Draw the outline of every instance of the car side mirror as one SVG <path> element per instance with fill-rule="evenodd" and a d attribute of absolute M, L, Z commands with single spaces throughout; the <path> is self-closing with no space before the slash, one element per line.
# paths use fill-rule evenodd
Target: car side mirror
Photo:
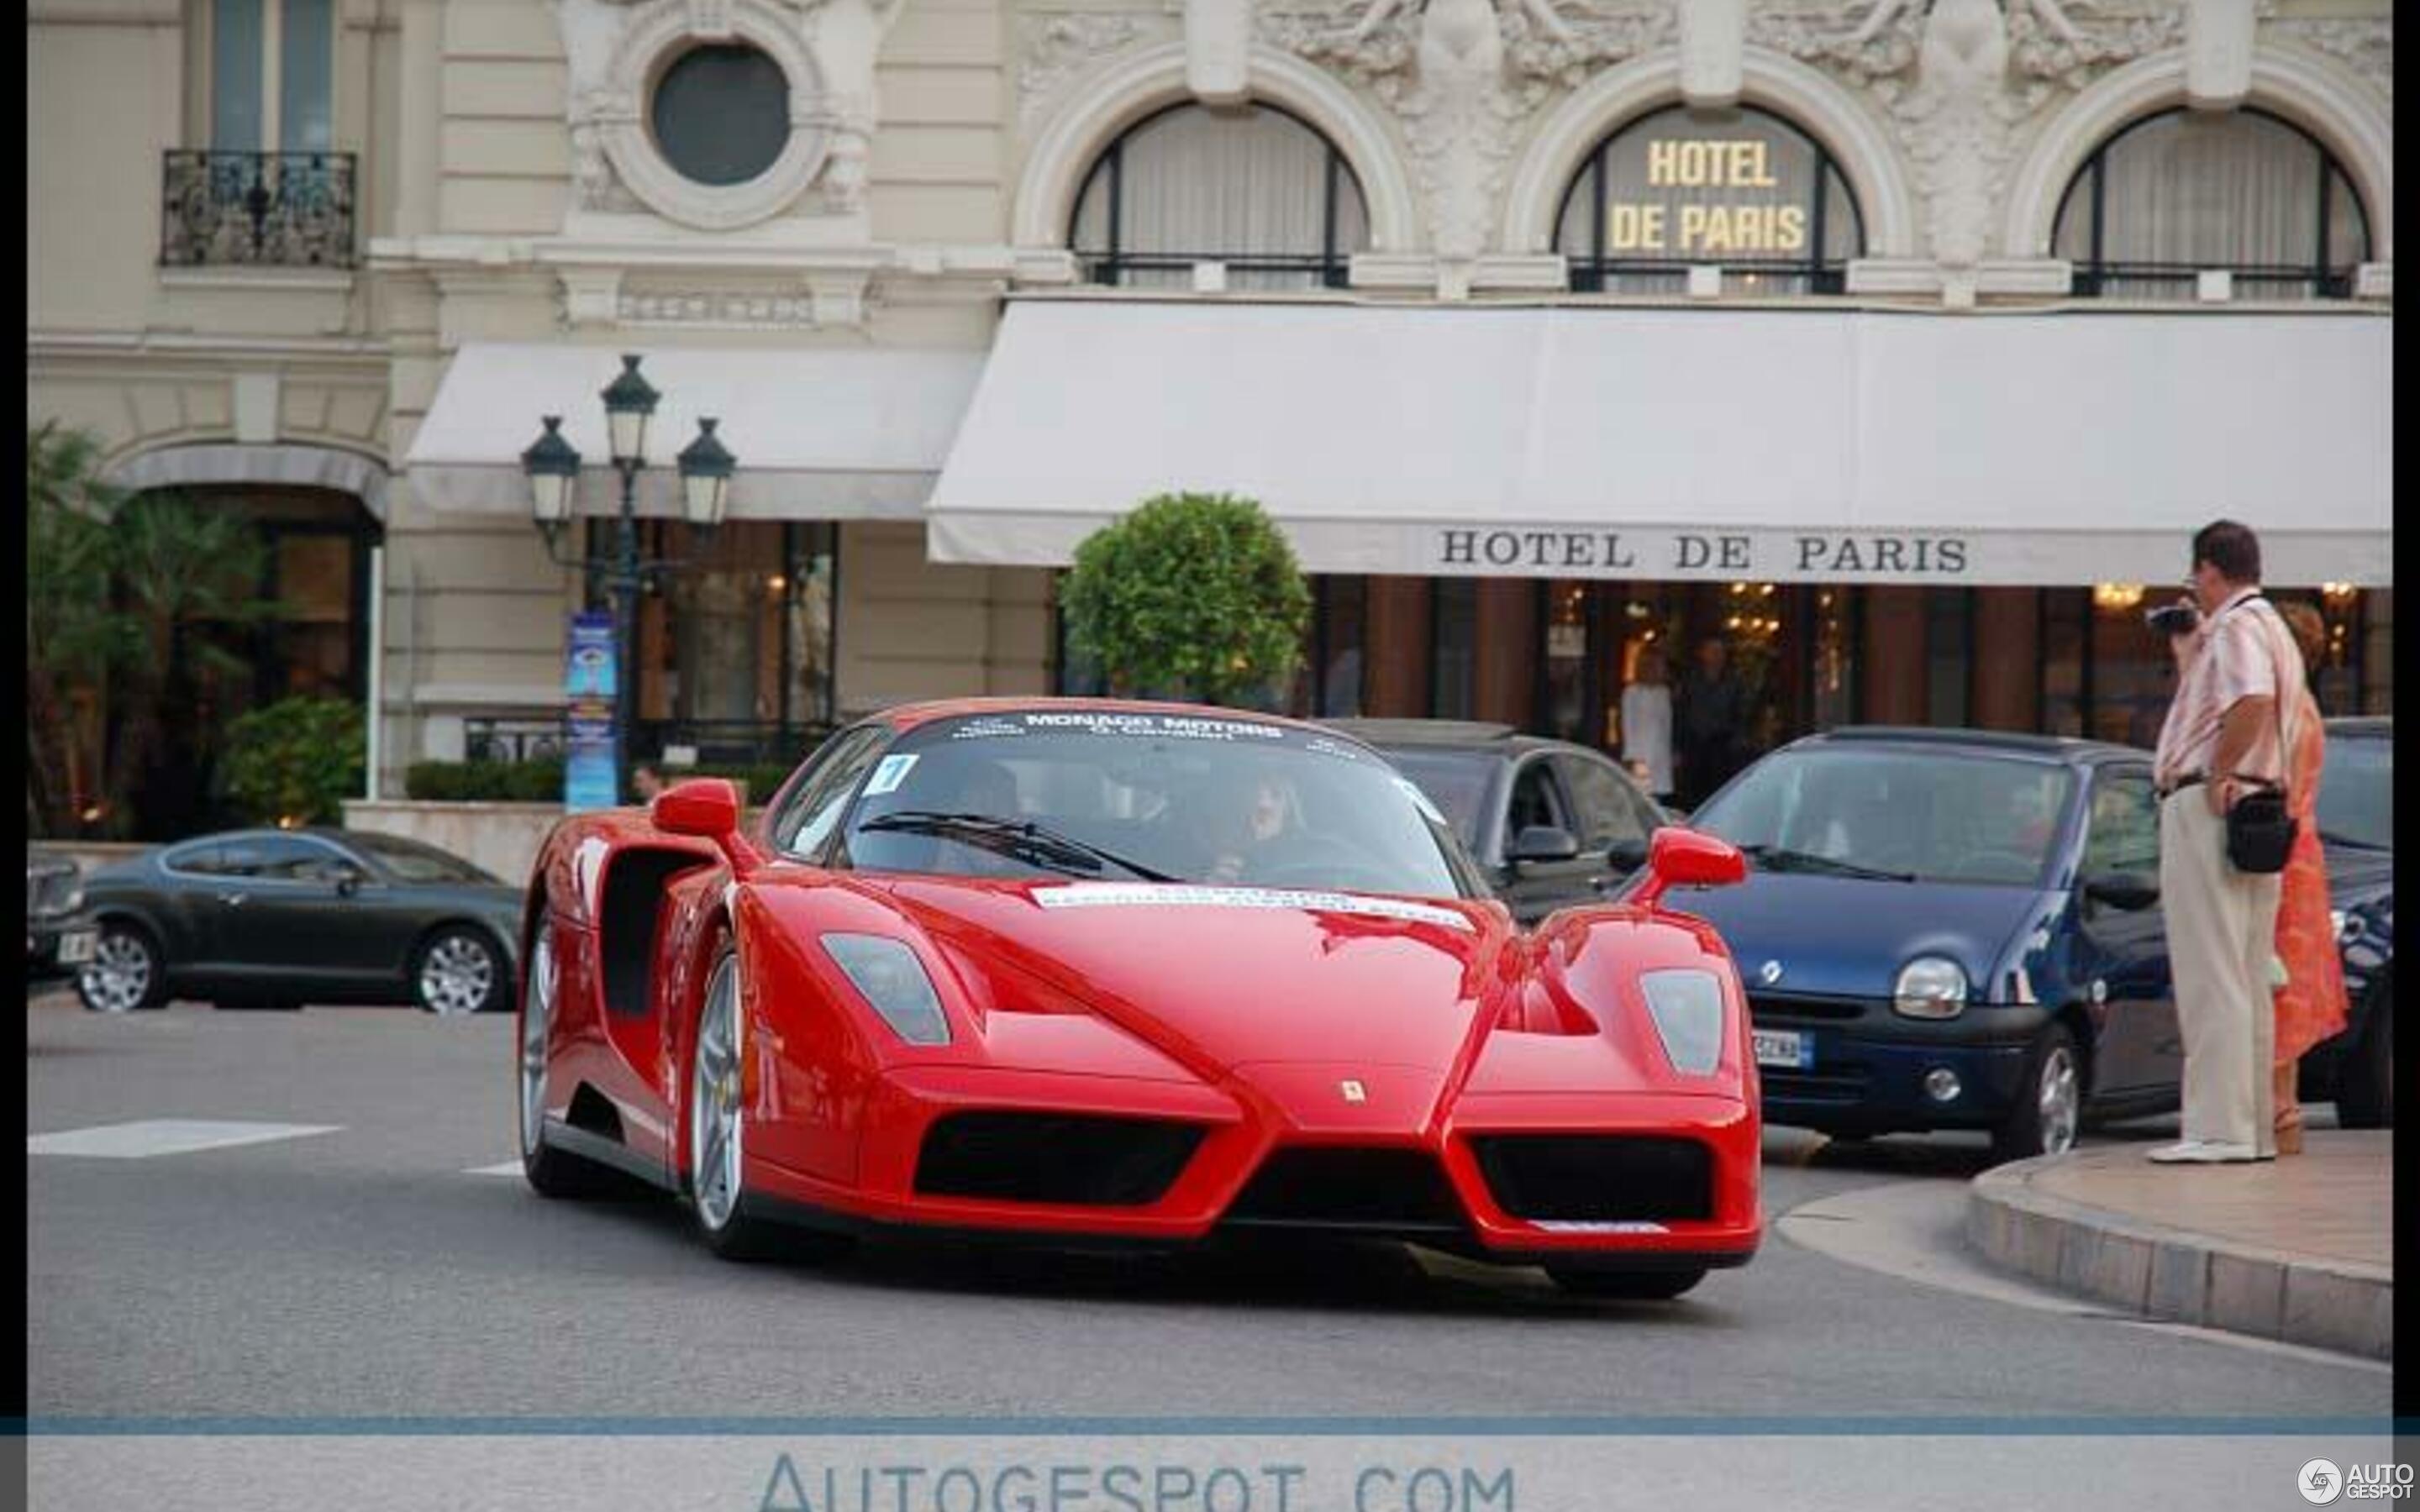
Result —
<path fill-rule="evenodd" d="M 1737 848 L 1714 836 L 1675 826 L 1656 829 L 1648 846 L 1649 879 L 1631 895 L 1629 902 L 1640 907 L 1656 906 L 1665 891 L 1673 886 L 1695 887 L 1729 886 L 1746 880 L 1746 859 Z"/>
<path fill-rule="evenodd" d="M 1567 861 L 1577 857 L 1580 853 L 1579 841 L 1570 831 L 1556 825 L 1527 825 L 1518 832 L 1511 850 L 1509 859 L 1515 864 Z"/>
<path fill-rule="evenodd" d="M 1645 838 L 1616 840 L 1607 849 L 1607 860 L 1612 867 L 1624 872 L 1635 871 L 1647 862 L 1651 847 Z"/>
<path fill-rule="evenodd" d="M 740 806 L 736 785 L 724 779 L 704 778 L 685 780 L 672 786 L 653 799 L 650 811 L 656 826 L 670 833 L 721 841 L 734 834 L 738 827 Z"/>
<path fill-rule="evenodd" d="M 337 895 L 341 897 L 350 897 L 358 893 L 365 880 L 365 874 L 360 868 L 349 863 L 338 863 L 333 871 L 332 877 Z"/>
<path fill-rule="evenodd" d="M 2087 899 L 2122 911 L 2140 911 L 2157 903 L 2161 894 L 2155 874 L 2141 872 L 2111 871 L 2093 874 L 2084 879 L 2083 889 Z"/>

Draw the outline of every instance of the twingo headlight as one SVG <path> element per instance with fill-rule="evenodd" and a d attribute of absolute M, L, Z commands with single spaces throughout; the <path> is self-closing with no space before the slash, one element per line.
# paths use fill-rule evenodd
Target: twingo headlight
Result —
<path fill-rule="evenodd" d="M 950 1043 L 950 1028 L 932 981 L 913 950 L 901 941 L 887 936 L 836 933 L 821 935 L 822 946 L 865 999 L 902 1040 L 909 1044 L 938 1045 Z"/>
<path fill-rule="evenodd" d="M 1710 1075 L 1720 1062 L 1726 1011 L 1720 981 L 1713 973 L 1695 969 L 1667 969 L 1643 972 L 1638 980 L 1668 1061 L 1680 1072 Z"/>
<path fill-rule="evenodd" d="M 1966 1005 L 1970 986 L 1962 967 L 1953 960 L 1938 956 L 1921 956 L 1909 961 L 1900 972 L 1894 987 L 1894 1010 L 1900 1015 L 1918 1019 L 1944 1020 L 1960 1016 Z"/>

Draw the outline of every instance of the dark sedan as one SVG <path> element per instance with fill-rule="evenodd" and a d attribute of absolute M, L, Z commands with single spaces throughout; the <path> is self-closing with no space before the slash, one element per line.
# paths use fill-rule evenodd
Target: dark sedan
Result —
<path fill-rule="evenodd" d="M 1375 748 L 1439 809 L 1519 923 L 1532 924 L 1560 907 L 1598 902 L 1644 865 L 1652 832 L 1673 820 L 1628 774 L 1601 753 L 1576 745 L 1517 733 L 1511 726 L 1464 721 L 1373 718 L 1324 721 Z"/>
<path fill-rule="evenodd" d="M 26 888 L 27 980 L 30 985 L 68 975 L 92 959 L 98 934 L 85 907 L 82 870 L 74 858 L 27 846 Z"/>
<path fill-rule="evenodd" d="M 2350 1009 L 2348 1028 L 2306 1056 L 2301 1075 L 2304 1101 L 2335 1100 L 2340 1124 L 2355 1129 L 2393 1125 L 2392 1023 L 2394 944 L 2392 719 L 2379 717 L 2340 718 L 2327 721 L 2328 744 L 2316 816 L 2324 848 Z"/>
<path fill-rule="evenodd" d="M 101 931 L 93 960 L 78 976 L 78 992 L 87 1009 L 111 1012 L 155 1007 L 178 995 L 232 1006 L 411 1002 L 434 1013 L 458 1014 L 506 1008 L 512 1003 L 522 891 L 434 846 L 375 832 L 314 829 L 238 831 L 187 840 L 96 872 L 86 880 L 87 903 Z"/>
<path fill-rule="evenodd" d="M 1989 1131 L 2003 1159 L 2068 1149 L 2086 1116 L 2156 1112 L 2178 1104 L 2181 1057 L 2157 885 L 2158 826 L 2149 751 L 2062 738 L 1953 730 L 1846 728 L 1801 740 L 1767 756 L 1731 780 L 1692 817 L 1692 825 L 1736 843 L 1752 860 L 1746 886 L 1670 900 L 1713 923 L 1730 946 L 1747 984 L 1767 1119 L 1848 1135 L 1947 1128 Z"/>

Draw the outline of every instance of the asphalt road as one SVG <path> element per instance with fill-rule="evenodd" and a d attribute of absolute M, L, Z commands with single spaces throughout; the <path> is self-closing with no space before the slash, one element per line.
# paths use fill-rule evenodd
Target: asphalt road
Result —
<path fill-rule="evenodd" d="M 1267 1262 L 1240 1257 L 1116 1261 L 886 1247 L 834 1264 L 721 1262 L 693 1242 L 670 1199 L 572 1203 L 540 1200 L 516 1176 L 475 1173 L 514 1157 L 511 1017 L 443 1022 L 405 1009 L 234 1013 L 189 1006 L 119 1018 L 88 1015 L 55 995 L 29 1002 L 28 1136 L 162 1119 L 322 1126 L 327 1131 L 136 1159 L 29 1152 L 29 1410 L 38 1416 L 885 1416 L 1489 1414 L 1839 1416 L 2370 1415 L 2390 1411 L 2390 1376 L 2379 1367 L 2026 1302 L 2022 1287 L 1927 1285 L 1908 1274 L 1972 1270 L 1954 1238 L 1959 1192 L 1986 1161 L 1979 1140 L 1943 1136 L 1843 1148 L 1781 1129 L 1767 1136 L 1767 1244 L 1757 1260 L 1669 1304 L 1591 1304 L 1562 1297 L 1536 1271 L 1489 1271 L 1388 1246 Z M 1869 1237 L 1879 1269 L 1792 1242 L 1783 1216 L 1807 1204 L 1888 1185 L 1901 1192 L 1872 1210 L 1916 1215 Z"/>

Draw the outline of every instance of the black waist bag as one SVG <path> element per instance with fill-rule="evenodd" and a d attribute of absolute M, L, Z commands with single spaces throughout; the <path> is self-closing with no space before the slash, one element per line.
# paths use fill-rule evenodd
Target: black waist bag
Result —
<path fill-rule="evenodd" d="M 2285 792 L 2275 787 L 2258 787 L 2241 797 L 2226 814 L 2226 851 L 2233 868 L 2248 874 L 2274 874 L 2284 871 L 2297 832 L 2297 824 L 2288 811 Z"/>

